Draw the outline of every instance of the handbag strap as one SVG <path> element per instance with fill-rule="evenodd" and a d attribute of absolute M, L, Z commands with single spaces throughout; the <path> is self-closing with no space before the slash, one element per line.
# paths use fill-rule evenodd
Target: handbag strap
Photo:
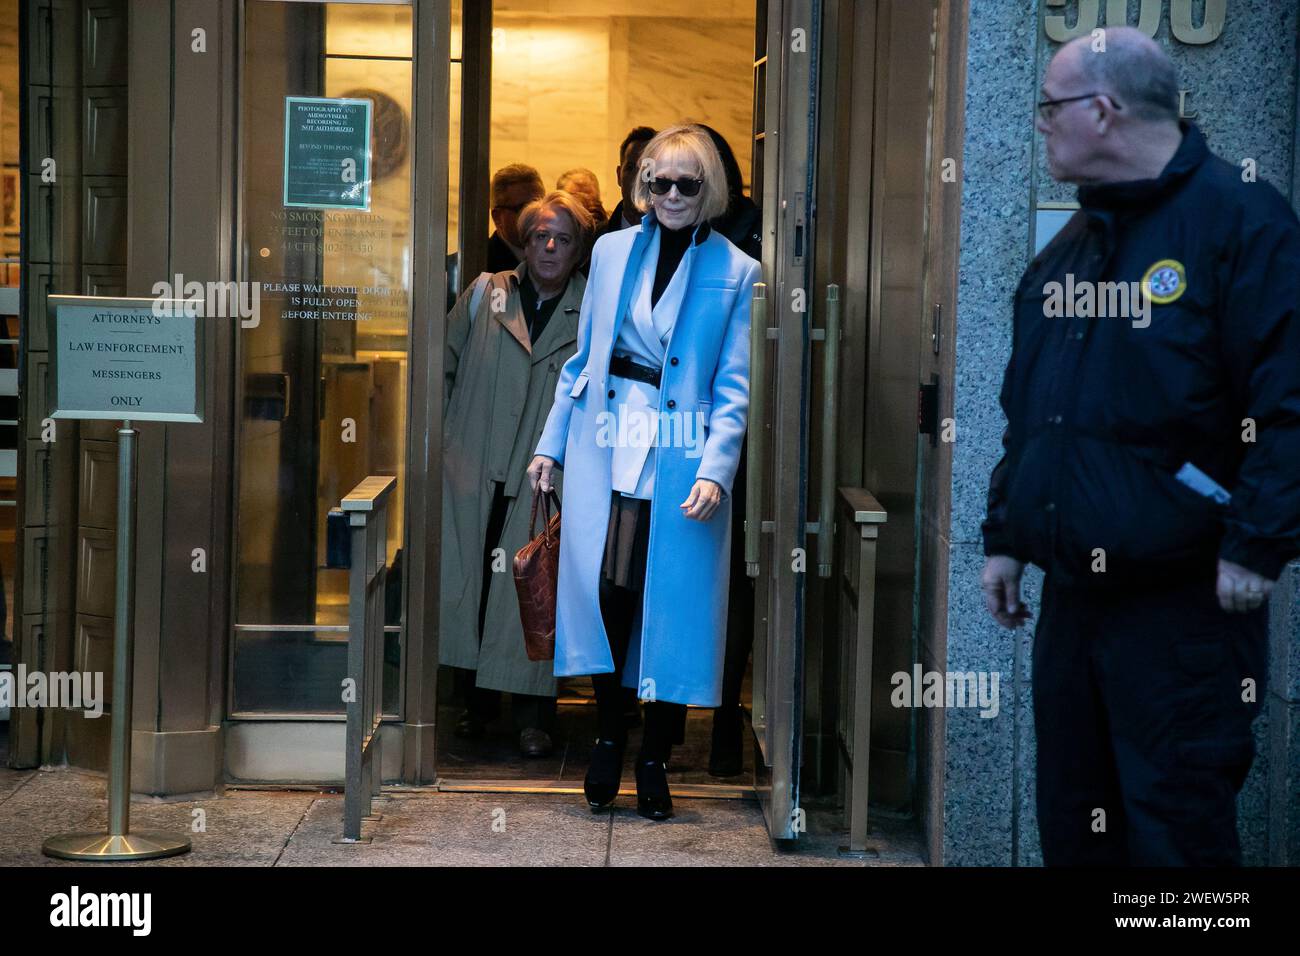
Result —
<path fill-rule="evenodd" d="M 528 536 L 530 540 L 535 537 L 535 525 L 539 500 L 543 507 L 543 532 L 548 548 L 551 544 L 549 533 L 550 525 L 550 505 L 554 503 L 556 516 L 560 515 L 560 501 L 553 488 L 544 494 L 539 487 L 534 492 L 530 513 Z"/>

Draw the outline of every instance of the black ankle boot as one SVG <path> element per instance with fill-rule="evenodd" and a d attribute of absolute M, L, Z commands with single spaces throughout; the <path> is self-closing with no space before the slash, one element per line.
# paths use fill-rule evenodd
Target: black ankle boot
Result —
<path fill-rule="evenodd" d="M 625 744 L 625 740 L 598 739 L 593 749 L 584 784 L 584 791 L 590 807 L 595 810 L 609 806 L 617 796 L 621 781 Z"/>
<path fill-rule="evenodd" d="M 652 820 L 665 820 L 673 815 L 671 798 L 666 777 L 666 764 L 660 760 L 646 760 L 640 755 L 636 761 L 635 770 L 637 789 L 638 814 Z"/>

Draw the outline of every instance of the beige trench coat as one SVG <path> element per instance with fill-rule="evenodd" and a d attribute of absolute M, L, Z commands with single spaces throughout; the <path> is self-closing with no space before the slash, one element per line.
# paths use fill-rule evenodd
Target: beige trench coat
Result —
<path fill-rule="evenodd" d="M 552 661 L 531 662 L 526 657 L 513 576 L 513 554 L 527 542 L 531 493 L 525 473 L 552 405 L 560 368 L 575 351 L 579 313 L 586 282 L 575 270 L 536 346 L 530 344 L 518 286 L 528 267 L 522 262 L 517 269 L 493 274 L 471 322 L 469 311 L 472 288 L 461 295 L 448 317 L 446 357 L 446 409 L 443 446 L 443 477 L 440 662 L 477 671 L 477 686 L 519 693 L 554 696 L 556 688 Z M 478 637 L 478 614 L 482 584 L 482 561 L 493 486 L 502 480 L 508 504 L 500 545 L 504 552 L 491 577 L 481 648 Z M 494 299 L 500 302 L 499 290 L 505 294 L 505 309 L 493 312 Z"/>

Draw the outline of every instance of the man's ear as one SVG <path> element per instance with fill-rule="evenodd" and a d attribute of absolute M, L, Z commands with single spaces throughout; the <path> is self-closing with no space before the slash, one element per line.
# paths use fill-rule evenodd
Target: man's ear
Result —
<path fill-rule="evenodd" d="M 490 213 L 495 227 L 498 232 L 502 231 L 502 220 L 501 209 L 493 208 Z"/>
<path fill-rule="evenodd" d="M 1108 130 L 1110 125 L 1104 108 L 1099 104 L 1094 105 L 1089 105 L 1088 109 L 1092 113 L 1094 130 L 1097 135 L 1105 135 Z"/>
<path fill-rule="evenodd" d="M 1096 111 L 1096 125 L 1099 133 L 1104 134 L 1110 130 L 1114 125 L 1116 118 L 1116 112 L 1108 100 L 1101 100 L 1094 108 Z"/>

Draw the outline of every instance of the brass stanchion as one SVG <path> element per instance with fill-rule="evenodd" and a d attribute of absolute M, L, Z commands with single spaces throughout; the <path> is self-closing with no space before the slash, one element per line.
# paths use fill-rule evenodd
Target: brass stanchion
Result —
<path fill-rule="evenodd" d="M 118 432 L 118 514 L 113 693 L 109 782 L 109 832 L 85 832 L 60 834 L 44 841 L 42 849 L 47 856 L 69 860 L 108 861 L 151 859 L 181 854 L 192 849 L 189 836 L 161 831 L 140 831 L 133 833 L 129 830 L 133 653 L 132 617 L 134 584 L 133 552 L 135 523 L 134 502 L 135 440 L 138 433 L 125 420 Z"/>

